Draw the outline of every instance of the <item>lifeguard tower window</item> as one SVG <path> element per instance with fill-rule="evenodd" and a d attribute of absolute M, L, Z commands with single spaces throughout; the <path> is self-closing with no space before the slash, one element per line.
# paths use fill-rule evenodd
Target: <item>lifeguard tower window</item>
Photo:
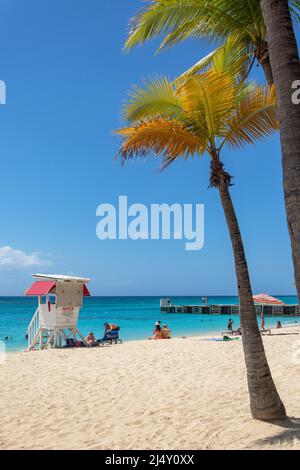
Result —
<path fill-rule="evenodd" d="M 57 307 L 81 307 L 83 302 L 83 284 L 76 283 L 72 282 L 58 282 L 56 287 L 57 303 Z"/>
<path fill-rule="evenodd" d="M 54 295 L 51 295 L 47 296 L 41 296 L 40 299 L 40 303 L 41 305 L 45 305 L 49 300 L 52 305 L 55 305 L 56 301 L 55 297 Z"/>

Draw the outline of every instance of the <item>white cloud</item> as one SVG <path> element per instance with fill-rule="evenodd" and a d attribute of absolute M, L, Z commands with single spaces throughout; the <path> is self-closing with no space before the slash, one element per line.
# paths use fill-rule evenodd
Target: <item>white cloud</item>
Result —
<path fill-rule="evenodd" d="M 39 253 L 35 252 L 31 254 L 27 254 L 20 250 L 16 250 L 9 246 L 0 247 L 0 267 L 7 267 L 22 268 L 38 266 L 47 266 L 52 265 L 51 260 L 41 259 Z"/>

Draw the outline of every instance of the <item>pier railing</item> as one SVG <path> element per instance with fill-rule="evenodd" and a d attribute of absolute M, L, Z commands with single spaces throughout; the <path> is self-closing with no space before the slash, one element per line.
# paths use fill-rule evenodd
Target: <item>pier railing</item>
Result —
<path fill-rule="evenodd" d="M 161 313 L 172 314 L 195 314 L 218 315 L 239 315 L 239 305 L 186 305 L 178 306 L 171 304 L 168 305 L 161 305 Z M 263 311 L 265 316 L 300 316 L 300 310 L 299 305 L 285 305 L 281 306 L 263 305 L 255 305 L 256 315 L 261 315 Z"/>

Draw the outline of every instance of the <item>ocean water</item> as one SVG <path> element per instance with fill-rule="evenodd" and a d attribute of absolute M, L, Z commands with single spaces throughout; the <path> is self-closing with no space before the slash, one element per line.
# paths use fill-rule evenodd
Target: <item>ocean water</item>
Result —
<path fill-rule="evenodd" d="M 119 324 L 121 328 L 120 335 L 124 341 L 146 339 L 151 336 L 155 322 L 159 320 L 168 324 L 173 336 L 191 336 L 207 334 L 218 334 L 227 327 L 229 316 L 223 315 L 160 314 L 160 297 L 92 297 L 84 299 L 84 305 L 80 312 L 79 329 L 85 335 L 92 331 L 98 339 L 103 336 L 103 326 L 106 321 Z M 9 339 L 5 344 L 8 351 L 24 350 L 28 346 L 25 337 L 26 330 L 37 306 L 37 299 L 28 297 L 0 297 L 0 340 L 4 340 L 8 335 Z M 171 297 L 172 302 L 177 305 L 201 305 L 201 297 Z M 238 297 L 226 297 L 217 296 L 208 298 L 208 304 L 238 304 Z M 298 320 L 294 318 L 266 317 L 266 326 L 274 326 L 279 318 L 283 323 L 290 323 Z M 294 296 L 275 296 L 288 304 L 296 304 L 298 299 Z M 232 317 L 236 328 L 240 325 L 238 315 Z"/>

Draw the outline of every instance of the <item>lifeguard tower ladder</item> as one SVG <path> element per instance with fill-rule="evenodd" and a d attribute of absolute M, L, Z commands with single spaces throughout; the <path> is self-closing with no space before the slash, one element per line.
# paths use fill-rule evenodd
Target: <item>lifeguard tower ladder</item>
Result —
<path fill-rule="evenodd" d="M 88 346 L 83 336 L 77 328 L 80 307 L 82 307 L 83 301 L 83 297 L 91 296 L 86 286 L 90 279 L 60 275 L 50 275 L 36 274 L 32 276 L 37 280 L 32 285 L 25 293 L 26 296 L 38 296 L 38 307 L 28 327 L 27 333 L 28 337 L 28 349 L 32 350 L 38 347 L 42 350 L 49 348 L 60 348 L 66 343 L 69 338 L 73 338 L 74 342 L 78 340 L 77 335 L 84 344 Z"/>

